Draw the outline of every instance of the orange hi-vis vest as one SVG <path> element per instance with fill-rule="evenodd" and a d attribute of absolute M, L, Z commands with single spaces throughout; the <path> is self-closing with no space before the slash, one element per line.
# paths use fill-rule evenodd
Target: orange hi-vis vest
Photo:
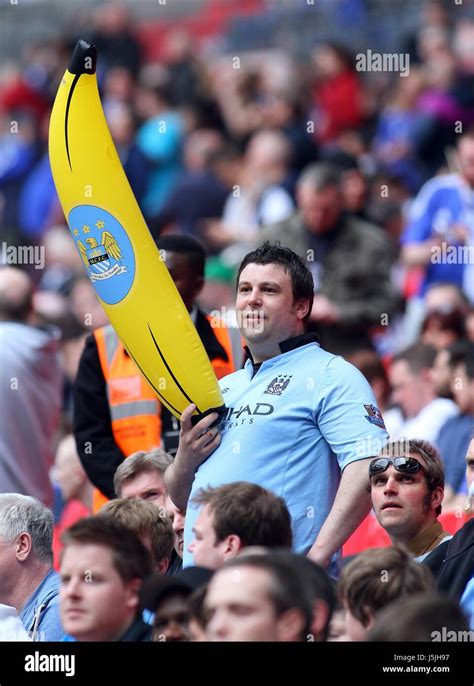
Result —
<path fill-rule="evenodd" d="M 227 361 L 222 358 L 216 358 L 211 360 L 211 364 L 216 375 L 217 379 L 219 379 L 235 371 L 238 367 L 236 364 L 235 343 L 232 339 L 228 328 L 220 320 L 216 326 L 215 321 L 210 315 L 206 315 L 206 318 L 212 326 L 212 330 L 216 338 L 227 354 L 228 359 Z M 241 357 L 243 350 L 241 346 Z"/>
<path fill-rule="evenodd" d="M 160 404 L 154 392 L 125 350 L 113 327 L 109 325 L 94 331 L 101 367 L 106 383 L 107 395 L 111 418 L 112 431 L 117 445 L 126 457 L 140 450 L 146 451 L 161 445 L 161 431 Z M 93 513 L 109 500 L 96 488 L 93 499 Z"/>
<path fill-rule="evenodd" d="M 160 415 L 161 405 L 155 394 L 124 348 L 113 327 L 109 325 L 94 331 L 102 371 L 106 383 L 108 402 L 110 410 L 112 429 L 115 441 L 125 457 L 141 450 L 147 451 L 161 445 L 161 422 Z M 235 371 L 232 341 L 228 329 L 223 323 L 213 320 L 206 314 L 206 319 L 211 323 L 213 334 L 229 356 L 227 361 L 222 358 L 216 358 L 210 362 L 218 379 Z M 109 499 L 96 487 L 93 496 L 93 513 L 97 512 Z"/>

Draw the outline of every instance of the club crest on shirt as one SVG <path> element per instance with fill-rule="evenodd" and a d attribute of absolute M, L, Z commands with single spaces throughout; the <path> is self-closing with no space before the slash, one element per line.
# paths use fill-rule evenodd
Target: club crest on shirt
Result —
<path fill-rule="evenodd" d="M 274 378 L 268 386 L 264 393 L 271 395 L 281 395 L 288 385 L 293 375 L 282 375 Z"/>
<path fill-rule="evenodd" d="M 364 406 L 368 414 L 364 416 L 369 422 L 381 428 L 385 429 L 384 421 L 382 415 L 380 411 L 375 405 L 369 404 Z"/>

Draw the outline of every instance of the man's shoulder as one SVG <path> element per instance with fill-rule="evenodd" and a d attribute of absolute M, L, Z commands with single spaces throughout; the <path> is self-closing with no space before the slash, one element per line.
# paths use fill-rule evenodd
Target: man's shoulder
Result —
<path fill-rule="evenodd" d="M 348 215 L 344 221 L 339 240 L 341 242 L 350 240 L 352 242 L 363 243 L 371 246 L 386 247 L 391 244 L 387 236 L 381 228 L 375 224 L 360 218 Z"/>
<path fill-rule="evenodd" d="M 291 243 L 291 238 L 295 236 L 301 237 L 304 233 L 304 225 L 301 216 L 298 212 L 294 212 L 291 216 L 284 220 L 263 226 L 259 234 L 259 240 L 280 240 L 286 245 Z"/>
<path fill-rule="evenodd" d="M 60 617 L 59 597 L 60 585 L 60 577 L 57 572 L 51 569 L 40 582 L 35 590 L 28 599 L 21 610 L 20 616 L 26 628 L 29 630 L 37 619 L 37 627 L 44 640 L 61 640 L 64 634 L 61 626 Z"/>
<path fill-rule="evenodd" d="M 459 408 L 453 401 L 445 398 L 435 398 L 421 409 L 415 417 L 408 419 L 405 425 L 411 425 L 411 431 L 415 426 L 417 431 L 425 430 L 429 428 L 432 430 L 434 425 L 438 427 L 438 432 L 448 419 L 459 415 Z"/>
<path fill-rule="evenodd" d="M 459 408 L 453 400 L 446 398 L 437 397 L 433 400 L 424 408 L 426 413 L 432 415 L 434 414 L 442 416 L 446 415 L 446 419 L 451 418 L 458 418 L 459 414 Z"/>
<path fill-rule="evenodd" d="M 460 178 L 458 174 L 454 173 L 447 174 L 441 174 L 430 179 L 425 183 L 420 192 L 432 195 L 442 192 L 452 192 L 453 190 L 457 191 L 460 186 Z"/>
<path fill-rule="evenodd" d="M 314 359 L 328 364 L 331 363 L 339 364 L 340 362 L 345 363 L 347 362 L 341 357 L 327 350 L 316 343 L 308 343 L 298 348 L 296 348 L 294 352 L 299 352 L 306 359 L 310 357 Z"/>
<path fill-rule="evenodd" d="M 465 523 L 453 536 L 449 544 L 446 559 L 451 559 L 468 549 L 473 549 L 471 553 L 474 555 L 474 517 Z"/>
<path fill-rule="evenodd" d="M 60 331 L 56 326 L 44 325 L 33 325 L 22 322 L 15 322 L 5 321 L 0 323 L 0 339 L 2 342 L 2 352 L 12 352 L 16 356 L 19 348 L 26 353 L 31 350 L 34 354 L 46 354 L 51 353 L 56 354 L 59 349 L 59 343 L 61 336 Z"/>
<path fill-rule="evenodd" d="M 460 185 L 460 179 L 458 174 L 444 174 L 435 177 L 427 181 L 421 189 L 412 204 L 409 211 L 409 219 L 416 220 L 427 211 L 430 206 L 432 210 L 435 210 L 438 202 L 442 200 L 445 202 L 447 197 L 452 196 L 458 197 Z"/>
<path fill-rule="evenodd" d="M 318 343 L 310 342 L 282 354 L 279 358 L 281 365 L 291 364 L 297 372 L 299 370 L 306 374 L 312 369 L 313 374 L 317 368 L 319 374 L 322 375 L 330 368 L 334 367 L 339 369 L 347 365 L 352 366 L 341 357 L 330 352 L 323 348 Z M 268 372 L 271 373 L 271 367 Z"/>
<path fill-rule="evenodd" d="M 455 414 L 454 416 L 450 416 L 443 425 L 442 429 L 443 433 L 448 432 L 462 431 L 465 429 L 470 432 L 474 423 L 474 416 L 465 414 Z"/>
<path fill-rule="evenodd" d="M 37 588 L 37 599 L 43 604 L 52 600 L 58 596 L 60 588 L 60 577 L 59 573 L 52 569 L 51 569 L 41 582 Z"/>

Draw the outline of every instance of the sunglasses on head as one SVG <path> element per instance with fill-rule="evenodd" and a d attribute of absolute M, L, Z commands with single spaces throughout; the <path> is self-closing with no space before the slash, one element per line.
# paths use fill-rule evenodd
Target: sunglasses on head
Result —
<path fill-rule="evenodd" d="M 386 471 L 390 464 L 393 464 L 396 471 L 407 474 L 414 474 L 421 470 L 424 471 L 422 464 L 417 459 L 410 457 L 400 457 L 388 458 L 383 457 L 372 460 L 369 466 L 369 477 Z"/>

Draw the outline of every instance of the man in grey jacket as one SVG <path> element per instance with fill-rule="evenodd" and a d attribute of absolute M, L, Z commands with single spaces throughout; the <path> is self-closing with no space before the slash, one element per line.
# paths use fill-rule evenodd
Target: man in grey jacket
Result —
<path fill-rule="evenodd" d="M 389 323 L 387 317 L 393 312 L 396 301 L 390 278 L 391 266 L 395 256 L 394 248 L 383 230 L 344 212 L 337 171 L 327 163 L 315 163 L 304 169 L 297 183 L 297 212 L 285 221 L 264 227 L 259 234 L 259 242 L 266 240 L 280 242 L 282 246 L 289 247 L 306 261 L 308 267 L 312 273 L 315 285 L 315 297 L 310 320 L 320 335 L 322 346 L 331 352 L 344 354 L 357 349 L 370 346 L 370 335 L 372 327 Z"/>
<path fill-rule="evenodd" d="M 33 326 L 32 302 L 33 286 L 27 274 L 17 268 L 1 267 L 0 272 L 0 415 L 1 419 L 0 442 L 0 493 L 11 492 L 34 496 L 48 507 L 53 505 L 53 490 L 49 477 L 49 470 L 54 458 L 53 440 L 58 426 L 62 391 L 62 378 L 58 350 L 58 334 L 52 331 Z"/>

